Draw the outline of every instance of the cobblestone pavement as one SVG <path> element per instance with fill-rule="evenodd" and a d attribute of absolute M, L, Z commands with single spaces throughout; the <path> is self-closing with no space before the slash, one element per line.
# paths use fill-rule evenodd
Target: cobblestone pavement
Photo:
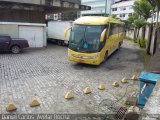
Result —
<path fill-rule="evenodd" d="M 109 99 L 115 101 L 124 95 L 127 85 L 120 84 L 120 87 L 114 88 L 111 84 L 115 81 L 120 80 L 124 77 L 129 78 L 143 69 L 143 58 L 140 53 L 138 47 L 133 43 L 129 41 L 125 41 L 121 49 L 115 53 L 104 63 L 99 66 L 94 66 L 79 64 L 72 62 L 68 61 L 67 56 L 67 47 L 63 47 L 52 44 L 49 44 L 48 48 L 40 49 L 32 49 L 26 50 L 21 54 L 10 54 L 8 53 L 0 54 L 0 113 L 7 113 L 5 109 L 7 104 L 12 102 L 16 104 L 18 109 L 14 113 L 75 113 L 101 113 L 103 112 L 99 104 L 103 99 Z M 32 98 L 37 98 L 41 102 L 40 106 L 34 108 L 30 108 L 29 104 Z M 64 94 L 69 90 L 73 90 L 75 98 L 70 100 L 64 99 Z M 92 88 L 92 94 L 84 95 L 82 90 L 88 86 Z M 97 89 L 99 83 L 104 83 L 107 85 L 107 89 L 103 91 Z M 128 89 L 126 93 L 130 93 L 138 87 L 137 82 L 134 88 L 134 86 Z M 117 106 L 120 104 L 116 104 Z"/>

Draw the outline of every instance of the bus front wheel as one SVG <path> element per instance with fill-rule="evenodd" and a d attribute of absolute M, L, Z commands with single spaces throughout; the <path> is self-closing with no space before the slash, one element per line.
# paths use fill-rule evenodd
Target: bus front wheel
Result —
<path fill-rule="evenodd" d="M 107 50 L 104 57 L 104 61 L 102 62 L 105 62 L 107 60 L 108 56 L 108 52 Z"/>

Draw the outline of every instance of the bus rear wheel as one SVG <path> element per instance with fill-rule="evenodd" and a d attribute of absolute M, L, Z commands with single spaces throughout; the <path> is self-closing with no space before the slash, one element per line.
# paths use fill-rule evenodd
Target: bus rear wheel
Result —
<path fill-rule="evenodd" d="M 64 41 L 60 40 L 58 40 L 57 43 L 59 46 L 64 46 Z"/>
<path fill-rule="evenodd" d="M 121 47 L 123 42 L 119 42 L 118 49 L 118 51 Z"/>

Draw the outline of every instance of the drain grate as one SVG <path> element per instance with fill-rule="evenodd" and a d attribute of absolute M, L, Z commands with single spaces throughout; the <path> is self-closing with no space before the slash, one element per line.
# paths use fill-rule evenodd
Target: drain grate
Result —
<path fill-rule="evenodd" d="M 116 120 L 120 120 L 124 119 L 125 116 L 127 111 L 127 108 L 123 107 L 120 107 L 116 114 L 115 113 L 115 118 Z"/>

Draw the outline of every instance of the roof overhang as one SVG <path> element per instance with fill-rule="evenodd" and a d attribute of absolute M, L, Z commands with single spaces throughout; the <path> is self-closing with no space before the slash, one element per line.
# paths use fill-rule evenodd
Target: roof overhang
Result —
<path fill-rule="evenodd" d="M 77 4 L 69 2 L 62 2 L 61 0 L 61 6 L 56 6 L 52 5 L 54 6 L 48 5 L 33 4 L 27 3 L 14 2 L 8 1 L 2 1 L 0 0 L 0 8 L 4 8 L 16 10 L 32 10 L 43 11 L 47 14 L 48 13 L 57 13 L 71 11 L 77 11 L 90 10 L 91 8 L 90 6 L 82 5 Z"/>

